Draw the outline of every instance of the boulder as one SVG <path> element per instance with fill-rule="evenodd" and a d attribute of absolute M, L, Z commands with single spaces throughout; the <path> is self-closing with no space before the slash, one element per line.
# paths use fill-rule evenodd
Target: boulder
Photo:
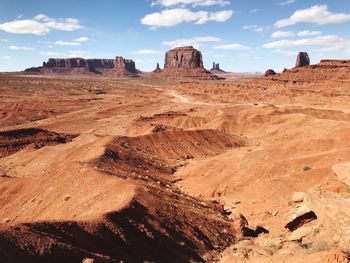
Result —
<path fill-rule="evenodd" d="M 272 69 L 268 69 L 265 73 L 265 77 L 272 76 L 272 75 L 276 75 L 276 72 Z"/>
<path fill-rule="evenodd" d="M 317 215 L 315 213 L 308 205 L 304 204 L 303 203 L 300 207 L 299 205 L 297 212 L 296 212 L 285 226 L 288 230 L 292 232 L 296 230 L 306 224 L 317 219 Z"/>
<path fill-rule="evenodd" d="M 307 195 L 303 192 L 295 192 L 294 194 L 293 192 L 292 199 L 292 200 L 294 203 L 298 203 L 303 202 L 306 196 Z"/>
<path fill-rule="evenodd" d="M 295 67 L 297 68 L 306 66 L 310 65 L 310 60 L 309 56 L 307 52 L 299 52 L 297 56 L 296 64 Z"/>
<path fill-rule="evenodd" d="M 238 233 L 242 233 L 244 229 L 248 226 L 248 222 L 246 218 L 241 213 L 237 211 L 233 211 L 229 218 L 232 222 L 234 229 L 236 229 Z"/>

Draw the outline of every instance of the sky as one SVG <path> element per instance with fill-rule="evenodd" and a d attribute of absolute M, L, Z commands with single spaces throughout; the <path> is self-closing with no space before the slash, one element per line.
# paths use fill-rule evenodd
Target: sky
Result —
<path fill-rule="evenodd" d="M 163 66 L 165 52 L 176 46 L 193 45 L 202 52 L 205 68 L 211 68 L 213 62 L 219 63 L 222 69 L 234 72 L 262 72 L 269 68 L 279 71 L 294 66 L 298 51 L 308 51 L 313 65 L 325 58 L 350 59 L 350 0 L 175 0 L 17 0 L 0 0 L 0 71 L 17 71 L 34 66 L 39 66 L 50 57 L 58 58 L 69 57 L 100 58 L 113 58 L 117 56 L 133 59 L 140 70 L 149 71 L 155 69 L 157 61 Z"/>

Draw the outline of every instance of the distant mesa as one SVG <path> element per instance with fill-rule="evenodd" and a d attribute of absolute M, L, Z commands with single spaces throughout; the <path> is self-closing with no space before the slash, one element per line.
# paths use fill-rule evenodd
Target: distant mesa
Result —
<path fill-rule="evenodd" d="M 25 72 L 31 74 L 58 75 L 65 75 L 69 76 L 80 75 L 99 75 L 107 77 L 116 77 L 120 78 L 129 77 L 139 77 L 142 72 L 137 69 L 134 61 L 130 59 L 125 59 L 122 57 L 118 56 L 114 59 L 95 59 L 73 58 L 51 58 L 40 67 L 34 67 L 26 69 Z M 201 52 L 191 46 L 185 46 L 172 49 L 166 53 L 165 58 L 164 69 L 161 69 L 158 62 L 156 68 L 151 74 L 150 77 L 169 79 L 183 79 L 210 80 L 222 79 L 206 70 L 203 65 L 203 61 Z M 215 64 L 218 72 L 222 73 L 219 64 Z"/>
<path fill-rule="evenodd" d="M 310 60 L 309 56 L 307 52 L 299 52 L 297 56 L 296 64 L 295 67 L 297 68 L 307 66 L 311 65 L 310 64 Z"/>
<path fill-rule="evenodd" d="M 269 69 L 265 72 L 264 76 L 265 74 L 265 77 L 272 76 L 277 74 L 273 69 Z"/>
<path fill-rule="evenodd" d="M 65 59 L 57 58 L 50 58 L 47 62 L 43 62 L 43 66 L 30 68 L 25 70 L 25 72 L 30 73 L 44 74 L 71 75 L 90 75 L 95 74 L 102 75 L 110 77 L 137 77 L 140 72 L 136 68 L 135 62 L 129 59 L 125 59 L 122 57 L 117 57 L 114 59 L 94 59 L 72 58 Z"/>
<path fill-rule="evenodd" d="M 216 74 L 221 74 L 228 73 L 220 68 L 220 64 L 215 62 L 213 62 L 213 65 L 211 70 L 210 71 L 211 73 Z"/>
<path fill-rule="evenodd" d="M 203 61 L 201 52 L 191 46 L 186 46 L 184 47 L 178 47 L 171 50 L 166 53 L 165 58 L 164 69 L 159 72 L 153 76 L 160 78 L 176 79 L 180 79 L 184 78 L 187 79 L 210 80 L 216 80 L 220 78 L 205 69 L 203 65 Z"/>
<path fill-rule="evenodd" d="M 310 65 L 310 59 L 308 53 L 304 52 L 299 52 L 297 56 L 296 65 L 293 69 L 284 69 L 282 73 L 278 74 L 273 74 L 270 70 L 266 71 L 265 76 L 269 77 L 270 75 L 272 80 L 276 81 L 289 82 L 306 82 L 306 83 L 322 81 L 350 81 L 350 60 L 337 60 L 327 59 L 321 60 L 319 64 L 314 65 Z"/>

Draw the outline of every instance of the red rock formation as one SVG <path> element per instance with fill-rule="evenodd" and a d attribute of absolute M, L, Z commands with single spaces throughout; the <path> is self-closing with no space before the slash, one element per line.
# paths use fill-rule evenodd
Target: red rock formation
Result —
<path fill-rule="evenodd" d="M 272 76 L 272 75 L 276 75 L 276 73 L 273 69 L 269 69 L 265 72 L 264 76 L 265 74 L 265 77 Z"/>
<path fill-rule="evenodd" d="M 188 46 L 184 47 L 179 47 L 169 51 L 166 53 L 164 69 L 171 68 L 192 68 L 190 69 L 199 68 L 203 68 L 203 65 L 202 56 L 201 52 L 195 49 L 191 46 Z"/>
<path fill-rule="evenodd" d="M 206 80 L 211 79 L 219 79 L 218 77 L 212 74 L 203 67 L 203 63 L 202 56 L 201 52 L 195 49 L 192 46 L 180 47 L 174 49 L 167 52 L 165 56 L 165 60 L 164 69 L 160 72 L 153 76 L 160 78 L 177 79 L 202 79 Z"/>
<path fill-rule="evenodd" d="M 277 74 L 273 79 L 277 81 L 281 81 L 286 82 L 290 81 L 299 82 L 316 82 L 329 80 L 350 82 L 350 60 L 321 60 L 320 64 L 306 66 L 302 67 L 285 70 L 281 74 Z"/>
<path fill-rule="evenodd" d="M 161 69 L 159 63 L 157 63 L 156 68 L 153 72 L 156 73 L 161 71 Z"/>
<path fill-rule="evenodd" d="M 122 57 L 117 56 L 115 59 L 114 64 L 114 69 L 110 71 L 107 72 L 106 75 L 112 77 L 122 77 L 120 78 L 127 77 L 138 77 L 138 71 L 136 68 L 135 62 L 134 61 L 129 59 L 125 59 Z"/>
<path fill-rule="evenodd" d="M 310 65 L 310 60 L 309 56 L 307 52 L 299 52 L 297 56 L 297 58 L 295 68 L 303 67 L 306 66 Z"/>
<path fill-rule="evenodd" d="M 213 66 L 211 70 L 210 71 L 211 73 L 216 74 L 221 74 L 226 73 L 225 71 L 220 68 L 220 64 L 218 63 L 213 62 Z"/>
<path fill-rule="evenodd" d="M 138 71 L 133 60 L 125 59 L 122 57 L 117 57 L 114 59 L 87 59 L 79 58 L 59 59 L 51 58 L 46 62 L 44 62 L 42 67 L 37 67 L 26 69 L 25 72 L 33 73 L 46 74 L 70 75 L 89 74 L 97 74 L 109 76 L 124 77 L 137 77 Z"/>

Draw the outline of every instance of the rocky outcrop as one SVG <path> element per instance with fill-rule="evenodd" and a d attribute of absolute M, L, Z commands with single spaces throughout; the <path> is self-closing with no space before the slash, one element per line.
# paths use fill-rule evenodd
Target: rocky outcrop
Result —
<path fill-rule="evenodd" d="M 201 52 L 195 49 L 191 46 L 187 46 L 185 47 L 179 47 L 169 51 L 166 53 L 165 60 L 164 68 L 166 69 L 170 68 L 174 69 L 179 68 L 187 68 L 192 69 L 199 68 L 203 68 L 203 63 L 202 56 Z"/>
<path fill-rule="evenodd" d="M 213 65 L 211 70 L 210 71 L 211 73 L 216 74 L 221 74 L 226 73 L 225 71 L 220 68 L 220 64 L 215 62 L 213 62 Z"/>
<path fill-rule="evenodd" d="M 334 67 L 341 67 L 350 68 L 350 60 L 335 60 L 329 59 L 325 59 L 320 61 L 319 65 L 322 66 L 327 67 L 325 66 Z"/>
<path fill-rule="evenodd" d="M 132 73 L 138 74 L 137 73 L 136 66 L 134 61 L 130 59 L 125 59 L 122 57 L 116 57 L 115 62 L 115 68 L 120 68 L 124 69 L 124 68 L 128 71 Z"/>
<path fill-rule="evenodd" d="M 328 59 L 326 60 L 321 60 L 318 64 L 301 67 L 298 67 L 290 69 L 285 69 L 281 74 L 277 74 L 271 78 L 276 81 L 289 82 L 289 81 L 302 83 L 331 81 L 335 81 L 350 82 L 350 60 L 336 60 Z"/>
<path fill-rule="evenodd" d="M 310 65 L 310 60 L 309 56 L 307 52 L 299 52 L 297 56 L 297 58 L 295 68 L 303 67 L 306 66 Z"/>
<path fill-rule="evenodd" d="M 203 61 L 201 52 L 191 46 L 184 47 L 179 47 L 171 50 L 166 53 L 165 58 L 164 69 L 158 72 L 152 76 L 158 78 L 175 79 L 193 79 L 200 80 L 198 79 L 207 80 L 214 80 L 219 78 L 205 69 L 203 65 Z"/>
<path fill-rule="evenodd" d="M 156 73 L 161 71 L 161 69 L 159 63 L 157 63 L 156 68 L 153 72 Z"/>
<path fill-rule="evenodd" d="M 272 75 L 276 75 L 276 73 L 273 69 L 269 69 L 265 72 L 264 76 L 265 74 L 265 77 L 272 76 Z"/>
<path fill-rule="evenodd" d="M 48 74 L 68 75 L 93 74 L 97 74 L 109 76 L 126 77 L 136 77 L 138 73 L 134 60 L 126 59 L 122 57 L 117 57 L 114 59 L 94 59 L 72 58 L 65 59 L 55 58 L 50 58 L 47 62 L 43 62 L 43 66 L 26 69 L 25 72 L 31 73 Z"/>
<path fill-rule="evenodd" d="M 115 60 L 114 65 L 114 69 L 110 71 L 109 71 L 105 74 L 110 77 L 121 77 L 119 78 L 128 77 L 138 77 L 138 73 L 139 73 L 137 69 L 134 61 L 130 59 L 125 59 L 122 57 L 116 57 Z"/>

